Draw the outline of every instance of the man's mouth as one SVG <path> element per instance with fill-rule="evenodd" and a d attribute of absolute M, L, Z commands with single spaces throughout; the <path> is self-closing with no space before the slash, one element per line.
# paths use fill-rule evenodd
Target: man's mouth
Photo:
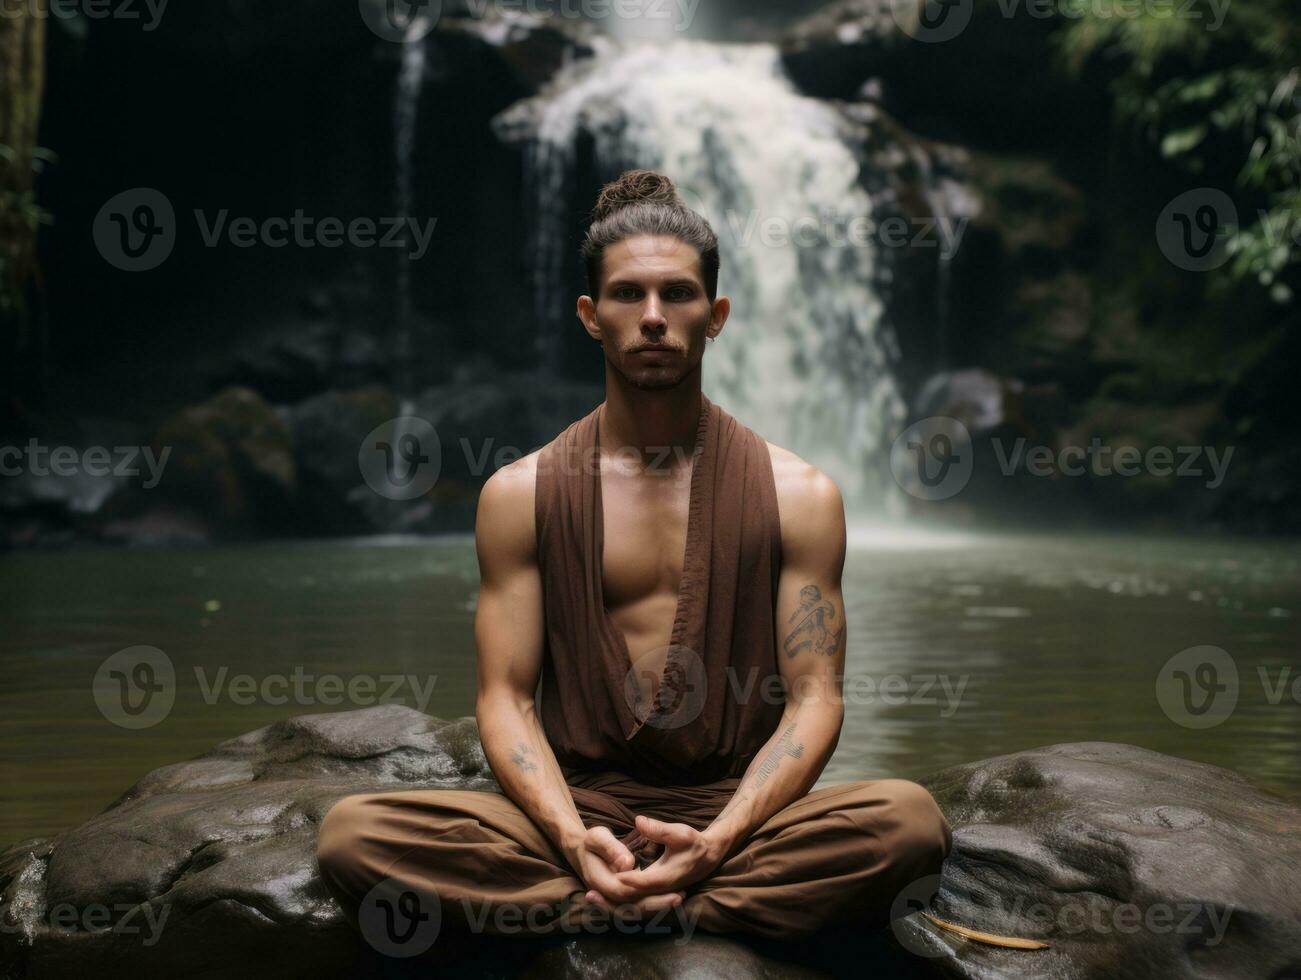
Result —
<path fill-rule="evenodd" d="M 653 352 L 668 353 L 677 352 L 676 348 L 663 345 L 647 345 L 632 349 L 631 353 L 642 353 Z"/>

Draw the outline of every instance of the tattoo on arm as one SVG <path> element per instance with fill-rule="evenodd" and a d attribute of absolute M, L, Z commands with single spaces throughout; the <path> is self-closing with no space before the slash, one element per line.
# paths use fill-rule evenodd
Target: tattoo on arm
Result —
<path fill-rule="evenodd" d="M 512 754 L 511 760 L 521 771 L 533 771 L 538 769 L 537 763 L 528 757 L 535 754 L 531 748 L 521 741 Z"/>
<path fill-rule="evenodd" d="M 797 624 L 785 638 L 783 647 L 788 657 L 792 658 L 803 649 L 808 648 L 822 655 L 832 656 L 840 650 L 846 634 L 846 626 L 842 615 L 838 628 L 833 628 L 837 613 L 833 603 L 823 598 L 820 590 L 814 583 L 801 588 L 799 608 L 791 615 L 789 622 Z"/>
<path fill-rule="evenodd" d="M 784 757 L 800 758 L 803 754 L 804 744 L 794 742 L 793 734 L 796 726 L 794 722 L 784 730 L 776 743 L 755 771 L 754 785 L 758 787 L 764 784 L 780 765 Z"/>
<path fill-rule="evenodd" d="M 720 820 L 727 816 L 741 804 L 750 800 L 752 796 L 747 792 L 742 790 L 738 790 L 727 803 L 716 819 Z"/>
<path fill-rule="evenodd" d="M 800 758 L 804 751 L 804 743 L 795 741 L 793 735 L 796 725 L 792 722 L 781 734 L 777 742 L 759 764 L 754 768 L 751 779 L 742 785 L 729 801 L 716 819 L 720 819 L 729 814 L 740 805 L 753 799 L 753 790 L 763 785 L 779 767 L 784 757 Z"/>

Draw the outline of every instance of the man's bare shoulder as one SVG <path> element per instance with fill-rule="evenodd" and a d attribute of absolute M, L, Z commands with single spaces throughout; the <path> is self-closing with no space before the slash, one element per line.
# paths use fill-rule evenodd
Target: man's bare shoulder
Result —
<path fill-rule="evenodd" d="M 537 469 L 538 457 L 543 450 L 539 449 L 496 469 L 485 483 L 482 493 L 489 493 L 505 502 L 517 504 L 521 502 L 520 497 L 525 496 L 531 501 L 533 496 Z"/>
<path fill-rule="evenodd" d="M 476 539 L 482 560 L 486 551 L 495 556 L 498 552 L 523 557 L 533 555 L 536 549 L 534 508 L 537 461 L 541 449 L 497 469 L 484 484 L 480 492 L 476 522 Z"/>
<path fill-rule="evenodd" d="M 783 549 L 795 550 L 802 546 L 819 545 L 837 538 L 843 541 L 845 530 L 843 498 L 836 482 L 821 470 L 795 453 L 766 441 L 771 459 L 782 527 Z"/>

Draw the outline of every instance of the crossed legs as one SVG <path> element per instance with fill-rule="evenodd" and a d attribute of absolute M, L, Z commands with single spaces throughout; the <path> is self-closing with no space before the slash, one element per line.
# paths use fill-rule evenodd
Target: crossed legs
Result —
<path fill-rule="evenodd" d="M 884 924 L 893 899 L 907 884 L 938 871 L 951 846 L 951 829 L 930 794 L 916 783 L 897 778 L 844 783 L 812 792 L 771 817 L 709 877 L 688 888 L 676 917 L 712 933 L 744 933 L 790 942 L 827 926 L 851 921 L 871 925 Z M 319 830 L 317 856 L 323 879 L 354 922 L 358 905 L 375 885 L 388 880 L 438 898 L 444 928 L 478 929 L 488 933 L 519 931 L 519 914 L 510 930 L 502 928 L 493 908 L 538 909 L 579 901 L 587 888 L 540 830 L 511 800 L 499 793 L 449 790 L 385 792 L 347 796 L 329 810 Z M 652 814 L 659 819 L 672 820 L 672 814 Z M 612 828 L 617 836 L 629 828 Z"/>

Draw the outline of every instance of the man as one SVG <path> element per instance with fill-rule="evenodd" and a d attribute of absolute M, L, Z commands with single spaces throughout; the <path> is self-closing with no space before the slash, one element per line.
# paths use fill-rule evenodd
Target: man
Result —
<path fill-rule="evenodd" d="M 702 395 L 701 366 L 706 347 L 725 327 L 730 301 L 717 295 L 718 242 L 705 220 L 682 205 L 668 178 L 638 169 L 603 188 L 584 247 L 591 293 L 578 298 L 577 313 L 586 331 L 605 351 L 606 399 L 542 449 L 496 472 L 481 491 L 476 532 L 481 584 L 476 620 L 480 739 L 503 792 L 409 791 L 348 796 L 326 814 L 317 853 L 325 880 L 351 911 L 382 880 L 437 899 L 442 925 L 506 933 L 497 909 L 551 910 L 533 923 L 568 923 L 591 909 L 646 923 L 669 910 L 706 930 L 793 940 L 840 922 L 880 925 L 901 888 L 939 869 L 951 846 L 950 827 L 926 789 L 898 778 L 861 781 L 810 791 L 836 747 L 843 718 L 841 687 L 847 636 L 841 578 L 846 546 L 843 506 L 836 484 L 794 454 L 766 442 Z"/>

